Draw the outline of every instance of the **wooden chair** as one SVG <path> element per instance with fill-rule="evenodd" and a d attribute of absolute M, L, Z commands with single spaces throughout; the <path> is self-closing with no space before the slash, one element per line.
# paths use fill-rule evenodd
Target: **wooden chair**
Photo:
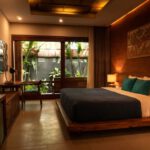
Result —
<path fill-rule="evenodd" d="M 22 107 L 25 107 L 25 101 L 28 100 L 35 99 L 39 99 L 40 101 L 40 105 L 42 109 L 42 97 L 40 91 L 40 89 L 41 81 L 29 81 L 27 82 L 23 82 L 22 85 Z M 31 89 L 27 89 L 27 87 L 28 87 L 30 86 L 33 88 Z"/>

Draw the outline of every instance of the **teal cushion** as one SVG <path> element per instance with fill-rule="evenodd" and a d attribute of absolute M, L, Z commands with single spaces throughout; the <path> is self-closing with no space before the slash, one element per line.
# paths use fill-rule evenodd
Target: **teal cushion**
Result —
<path fill-rule="evenodd" d="M 139 93 L 140 94 L 149 95 L 150 89 L 150 81 L 146 80 L 141 80 L 137 79 L 133 87 L 132 92 Z"/>
<path fill-rule="evenodd" d="M 138 79 L 135 78 L 131 79 L 129 78 L 125 78 L 122 85 L 122 90 L 128 91 L 132 91 L 132 89 L 136 80 Z"/>

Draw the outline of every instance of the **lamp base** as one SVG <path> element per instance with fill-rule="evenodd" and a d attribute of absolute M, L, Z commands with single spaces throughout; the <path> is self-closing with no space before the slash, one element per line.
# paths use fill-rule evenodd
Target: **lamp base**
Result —
<path fill-rule="evenodd" d="M 110 83 L 106 86 L 111 87 L 115 87 L 115 84 L 114 83 Z"/>
<path fill-rule="evenodd" d="M 116 82 L 112 83 L 107 83 L 107 86 L 110 87 L 114 87 L 119 88 L 120 87 L 119 82 Z"/>

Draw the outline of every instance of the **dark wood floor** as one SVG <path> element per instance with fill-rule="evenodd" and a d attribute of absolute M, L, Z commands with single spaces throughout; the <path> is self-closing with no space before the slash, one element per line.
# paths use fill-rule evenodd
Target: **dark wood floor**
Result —
<path fill-rule="evenodd" d="M 7 139 L 3 146 L 2 150 L 99 150 L 131 150 L 129 149 L 136 150 L 150 150 L 150 128 L 143 129 L 143 128 L 138 129 L 122 130 L 108 131 L 95 133 L 73 134 L 69 134 L 66 129 L 63 122 L 60 117 L 55 104 L 55 101 L 43 101 L 43 110 L 40 110 L 40 106 L 39 102 L 31 101 L 33 102 L 27 102 L 25 110 L 21 111 L 13 126 Z"/>

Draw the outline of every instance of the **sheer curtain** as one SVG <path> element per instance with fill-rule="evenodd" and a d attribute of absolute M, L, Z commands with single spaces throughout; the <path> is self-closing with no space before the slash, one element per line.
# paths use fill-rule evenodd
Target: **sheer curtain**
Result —
<path fill-rule="evenodd" d="M 93 27 L 90 27 L 89 30 L 89 48 L 88 63 L 88 68 L 87 83 L 87 88 L 93 88 L 94 86 L 94 40 Z"/>

